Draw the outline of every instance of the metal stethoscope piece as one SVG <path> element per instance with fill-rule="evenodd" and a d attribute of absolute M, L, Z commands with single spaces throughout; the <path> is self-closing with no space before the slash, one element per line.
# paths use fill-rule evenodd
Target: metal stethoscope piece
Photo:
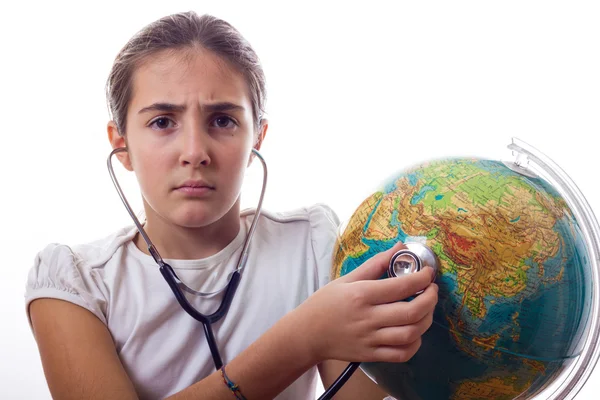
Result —
<path fill-rule="evenodd" d="M 427 246 L 418 242 L 410 242 L 405 244 L 406 248 L 398 251 L 391 257 L 388 269 L 388 277 L 399 277 L 409 275 L 418 272 L 427 267 L 431 267 L 434 271 L 434 276 L 436 276 L 439 270 L 439 261 L 435 253 Z M 421 291 L 415 294 L 423 293 Z"/>

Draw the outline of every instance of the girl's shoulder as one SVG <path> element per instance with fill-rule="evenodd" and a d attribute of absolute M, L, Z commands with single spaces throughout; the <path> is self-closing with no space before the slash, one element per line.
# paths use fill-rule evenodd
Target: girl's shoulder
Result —
<path fill-rule="evenodd" d="M 74 264 L 79 268 L 91 269 L 100 267 L 107 263 L 114 255 L 117 251 L 134 237 L 137 231 L 134 226 L 122 228 L 105 237 L 86 243 L 73 245 L 69 245 L 60 243 L 50 243 L 37 254 L 34 264 L 38 265 L 43 263 L 52 266 L 58 264 L 64 264 L 68 261 L 66 264 Z"/>
<path fill-rule="evenodd" d="M 265 210 L 261 211 L 261 218 L 259 225 L 281 226 L 292 230 L 303 226 L 311 228 L 313 230 L 333 230 L 337 231 L 340 222 L 338 216 L 328 205 L 321 203 L 316 204 L 287 211 L 280 212 Z M 245 209 L 241 214 L 243 219 L 252 219 L 255 215 L 256 209 Z"/>
<path fill-rule="evenodd" d="M 102 282 L 103 268 L 126 243 L 132 239 L 136 231 L 134 227 L 122 229 L 104 238 L 85 244 L 71 246 L 59 243 L 51 243 L 38 252 L 30 269 L 27 278 L 25 297 L 27 310 L 30 303 L 34 300 L 40 298 L 55 298 L 70 302 L 90 310 L 101 320 L 106 323 L 103 307 L 106 295 Z"/>
<path fill-rule="evenodd" d="M 256 246 L 263 246 L 261 250 L 268 248 L 277 250 L 271 252 L 265 251 L 257 252 L 253 254 L 264 254 L 267 259 L 277 259 L 282 254 L 303 254 L 297 258 L 301 264 L 308 268 L 294 268 L 297 273 L 305 273 L 309 281 L 313 283 L 312 290 L 316 290 L 329 282 L 331 277 L 331 266 L 335 245 L 338 238 L 339 220 L 335 212 L 328 206 L 324 204 L 315 204 L 310 206 L 284 212 L 278 212 L 266 211 L 262 212 L 253 241 Z M 247 218 L 255 215 L 253 210 L 245 210 L 241 215 Z M 247 219 L 246 223 L 248 227 L 250 223 Z"/>

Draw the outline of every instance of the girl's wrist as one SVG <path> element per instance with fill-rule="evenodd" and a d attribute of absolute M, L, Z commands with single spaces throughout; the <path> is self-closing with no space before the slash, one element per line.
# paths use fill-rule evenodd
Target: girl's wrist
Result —
<path fill-rule="evenodd" d="M 286 328 L 289 333 L 290 341 L 299 351 L 302 357 L 311 366 L 317 365 L 326 359 L 323 355 L 322 349 L 324 336 L 319 327 L 318 318 L 305 305 L 301 305 L 285 317 L 290 319 L 282 322 L 287 324 Z"/>
<path fill-rule="evenodd" d="M 218 376 L 220 389 L 226 389 L 236 395 L 243 394 L 247 399 L 262 398 L 273 398 L 319 362 L 312 347 L 312 342 L 306 338 L 305 333 L 310 330 L 306 316 L 294 311 L 287 314 L 237 357 L 226 365 L 226 374 L 219 371 Z"/>

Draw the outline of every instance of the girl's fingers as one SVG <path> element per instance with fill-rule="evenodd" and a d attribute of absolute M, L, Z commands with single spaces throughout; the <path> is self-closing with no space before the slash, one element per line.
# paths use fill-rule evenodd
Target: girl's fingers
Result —
<path fill-rule="evenodd" d="M 393 254 L 402 249 L 407 247 L 402 243 L 398 241 L 391 249 L 377 254 L 365 262 L 360 266 L 350 273 L 338 279 L 341 282 L 353 282 L 365 280 L 374 280 L 379 278 L 384 274 L 388 267 L 390 261 Z"/>
<path fill-rule="evenodd" d="M 372 353 L 372 357 L 365 361 L 369 362 L 379 362 L 402 363 L 411 359 L 417 352 L 421 345 L 421 337 L 415 341 L 405 346 L 383 346 L 375 348 Z"/>
<path fill-rule="evenodd" d="M 438 301 L 438 287 L 434 282 L 426 288 L 424 292 L 417 296 L 409 302 L 402 301 L 398 301 L 391 303 L 375 305 L 372 309 L 372 316 L 378 327 L 390 327 L 414 324 L 422 320 L 425 316 L 433 311 Z"/>
<path fill-rule="evenodd" d="M 382 328 L 375 332 L 373 340 L 375 346 L 383 346 L 387 347 L 406 346 L 420 339 L 425 332 L 429 329 L 433 321 L 433 311 L 424 316 L 421 320 L 414 324 L 401 326 L 391 326 Z"/>
<path fill-rule="evenodd" d="M 361 290 L 365 290 L 365 300 L 374 305 L 396 302 L 410 297 L 429 286 L 433 279 L 433 268 L 427 267 L 416 273 L 401 277 L 397 277 L 374 281 L 361 282 Z"/>

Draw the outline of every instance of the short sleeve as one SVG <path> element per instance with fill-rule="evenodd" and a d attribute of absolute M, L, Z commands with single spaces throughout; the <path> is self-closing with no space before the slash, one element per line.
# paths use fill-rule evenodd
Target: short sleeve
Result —
<path fill-rule="evenodd" d="M 106 307 L 106 300 L 98 284 L 98 280 L 94 275 L 94 270 L 85 268 L 85 264 L 67 245 L 51 244 L 37 254 L 33 266 L 28 275 L 25 294 L 26 310 L 30 324 L 29 306 L 33 300 L 44 298 L 50 298 L 64 300 L 82 307 L 88 310 L 98 317 L 103 323 L 107 323 L 105 311 Z"/>
<path fill-rule="evenodd" d="M 338 236 L 339 218 L 331 208 L 323 204 L 317 204 L 308 209 L 311 231 L 311 243 L 316 263 L 317 288 L 323 287 L 330 282 L 333 258 L 333 250 Z"/>

